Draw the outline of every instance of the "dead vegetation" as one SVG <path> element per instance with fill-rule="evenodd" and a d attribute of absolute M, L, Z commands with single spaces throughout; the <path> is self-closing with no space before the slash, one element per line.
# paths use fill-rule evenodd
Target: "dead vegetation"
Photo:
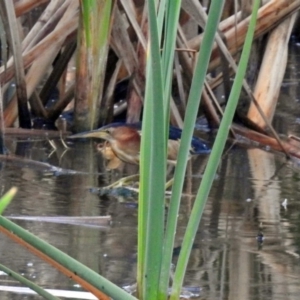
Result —
<path fill-rule="evenodd" d="M 143 0 L 121 0 L 112 2 L 112 6 L 106 8 L 110 15 L 107 39 L 100 49 L 90 51 L 84 41 L 85 33 L 82 24 L 82 2 L 75 0 L 6 0 L 0 2 L 1 24 L 0 30 L 2 65 L 0 69 L 0 79 L 3 95 L 3 121 L 5 127 L 14 127 L 31 128 L 34 120 L 38 118 L 47 123 L 54 123 L 65 109 L 74 110 L 74 131 L 88 130 L 112 121 L 118 115 L 122 114 L 128 123 L 140 120 L 145 86 L 145 67 L 147 40 L 147 14 Z M 297 18 L 297 12 L 300 6 L 300 0 L 266 0 L 260 9 L 255 33 L 256 43 L 253 51 L 260 52 L 251 59 L 248 77 L 258 79 L 243 83 L 247 98 L 248 112 L 238 112 L 245 123 L 261 133 L 258 134 L 245 127 L 232 126 L 232 133 L 242 135 L 290 155 L 299 157 L 300 149 L 288 140 L 281 142 L 271 125 L 286 65 L 289 39 Z M 203 93 L 199 115 L 204 114 L 210 127 L 217 127 L 222 114 L 222 106 L 226 104 L 226 96 L 230 88 L 230 76 L 234 74 L 249 22 L 249 5 L 251 1 L 242 1 L 242 6 L 236 7 L 233 0 L 226 3 L 212 55 L 205 89 Z M 201 32 L 206 22 L 205 6 L 209 5 L 209 1 L 183 0 L 177 39 L 177 48 L 174 65 L 174 92 L 171 96 L 171 124 L 181 127 L 188 93 L 193 73 L 193 68 L 202 38 Z M 115 97 L 121 82 L 126 88 L 126 99 Z M 92 32 L 91 40 L 95 42 L 100 33 Z M 225 96 L 225 100 L 218 96 L 220 89 Z M 54 91 L 57 96 L 52 101 Z M 104 13 L 99 10 L 98 16 Z"/>

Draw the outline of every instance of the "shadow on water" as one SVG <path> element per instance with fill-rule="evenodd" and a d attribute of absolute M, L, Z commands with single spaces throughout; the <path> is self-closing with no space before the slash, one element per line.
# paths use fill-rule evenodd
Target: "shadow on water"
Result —
<path fill-rule="evenodd" d="M 283 156 L 260 149 L 235 146 L 224 155 L 218 170 L 195 242 L 188 268 L 185 287 L 201 287 L 201 299 L 251 299 L 255 300 L 298 299 L 300 291 L 300 265 L 299 261 L 300 245 L 300 179 L 299 166 L 293 162 L 286 162 Z M 9 151 L 25 158 L 46 163 L 65 169 L 79 171 L 75 173 L 58 173 L 41 165 L 21 164 L 15 161 L 1 160 L 1 193 L 16 185 L 20 189 L 15 199 L 5 212 L 6 216 L 67 217 L 78 216 L 111 216 L 112 224 L 104 227 L 45 222 L 40 219 L 34 220 L 14 220 L 19 224 L 38 236 L 54 245 L 119 285 L 124 286 L 135 282 L 137 230 L 137 196 L 133 193 L 128 196 L 119 194 L 107 194 L 100 196 L 90 192 L 90 188 L 104 186 L 125 175 L 134 174 L 138 171 L 135 166 L 123 165 L 115 170 L 106 171 L 103 158 L 96 152 L 93 143 L 76 143 L 66 152 L 59 140 L 55 140 L 56 150 L 51 147 L 48 141 L 36 138 L 28 139 L 18 137 L 6 136 L 5 143 Z M 1 261 L 11 268 L 47 288 L 74 290 L 81 290 L 78 286 L 37 258 L 1 234 L 0 249 Z M 294 63 L 299 61 L 299 51 L 296 45 L 297 54 L 290 56 L 290 67 L 287 73 L 274 123 L 279 133 L 299 135 L 299 85 L 294 84 L 293 78 L 299 78 L 298 67 Z M 204 168 L 206 156 L 198 156 L 189 165 L 182 205 L 179 217 L 179 225 L 174 254 L 174 263 L 176 261 L 183 235 Z M 24 299 L 25 295 L 0 291 L 1 299 Z M 0 287 L 6 285 L 20 286 L 4 274 L 0 274 Z M 26 295 L 26 299 L 40 299 L 36 296 Z"/>

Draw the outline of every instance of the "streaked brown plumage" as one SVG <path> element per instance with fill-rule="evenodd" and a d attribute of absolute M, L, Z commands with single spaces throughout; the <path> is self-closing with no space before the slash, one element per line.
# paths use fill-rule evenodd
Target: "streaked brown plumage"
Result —
<path fill-rule="evenodd" d="M 70 136 L 69 138 L 96 138 L 103 139 L 107 142 L 104 145 L 108 148 L 98 148 L 103 155 L 108 157 L 114 155 L 122 161 L 133 164 L 139 164 L 141 138 L 139 128 L 133 124 L 118 125 L 118 123 L 114 123 L 99 129 Z M 173 138 L 171 135 L 168 141 L 168 150 L 167 148 L 168 156 L 168 163 L 175 164 L 176 162 L 180 144 L 180 139 L 181 133 L 180 129 L 172 128 Z M 206 145 L 196 138 L 193 137 L 191 152 L 198 154 L 202 151 L 206 154 L 209 149 Z M 200 150 L 200 152 L 194 151 L 197 146 Z"/>
<path fill-rule="evenodd" d="M 122 161 L 134 164 L 139 164 L 140 144 L 140 136 L 139 132 L 135 129 L 129 127 L 122 126 L 118 127 L 114 127 L 108 128 L 103 131 L 99 131 L 98 137 L 104 139 L 109 142 L 112 150 L 117 157 Z"/>
<path fill-rule="evenodd" d="M 141 138 L 139 132 L 134 128 L 129 127 L 125 126 L 119 126 L 117 127 L 111 127 L 103 129 L 90 131 L 90 132 L 78 134 L 68 137 L 71 138 L 100 138 L 106 140 L 109 144 L 114 154 L 121 160 L 128 163 L 135 164 L 139 164 L 140 144 L 140 140 Z"/>

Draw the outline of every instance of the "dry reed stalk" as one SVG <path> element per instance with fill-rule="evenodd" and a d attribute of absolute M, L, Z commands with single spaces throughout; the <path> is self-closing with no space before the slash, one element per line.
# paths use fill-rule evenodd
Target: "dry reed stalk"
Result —
<path fill-rule="evenodd" d="M 267 45 L 264 56 L 254 93 L 256 99 L 268 120 L 271 122 L 273 118 L 279 94 L 287 63 L 288 49 L 288 44 L 292 28 L 294 26 L 297 14 L 294 14 L 275 28 L 271 33 L 268 39 Z M 259 127 L 266 130 L 267 125 L 265 121 L 261 116 L 261 115 L 254 104 L 252 102 L 248 112 L 248 118 Z"/>
<path fill-rule="evenodd" d="M 147 6 L 144 6 L 142 17 L 140 17 L 139 13 L 142 9 L 138 9 L 135 15 L 136 20 L 142 19 L 140 27 L 138 25 L 139 21 L 134 21 L 134 13 L 132 10 L 133 5 L 132 1 L 121 1 L 125 11 L 128 13 L 128 18 L 133 27 L 139 42 L 135 50 L 127 30 L 123 30 L 127 28 L 126 22 L 122 21 L 121 12 L 118 13 L 119 18 L 115 17 L 115 23 L 119 19 L 118 23 L 113 26 L 113 38 L 111 42 L 112 47 L 116 53 L 124 62 L 127 72 L 126 76 L 132 76 L 132 87 L 130 87 L 129 92 L 127 114 L 126 122 L 134 122 L 139 120 L 143 100 L 142 96 L 144 92 L 145 84 L 145 42 L 147 38 L 147 31 L 148 25 L 146 17 L 147 10 Z M 173 99 L 171 99 L 171 124 L 182 127 L 183 122 L 177 107 Z M 124 44 L 126 49 L 124 52 Z"/>
<path fill-rule="evenodd" d="M 63 97 L 57 102 L 55 104 L 52 108 L 48 110 L 48 118 L 52 120 L 56 120 L 60 115 L 61 113 L 69 104 L 74 98 L 75 94 L 75 83 L 73 83 L 68 89 L 65 93 Z"/>
<path fill-rule="evenodd" d="M 14 4 L 14 7 L 17 18 L 18 17 L 32 10 L 32 9 L 37 7 L 43 4 L 50 2 L 50 0 L 20 0 Z"/>
<path fill-rule="evenodd" d="M 222 19 L 225 19 L 233 15 L 235 10 L 235 2 L 233 1 L 225 1 L 222 15 Z"/>
<path fill-rule="evenodd" d="M 142 100 L 141 98 L 136 91 L 132 84 L 129 85 L 127 100 L 126 122 L 129 123 L 135 123 L 140 121 L 141 114 L 142 108 Z"/>
<path fill-rule="evenodd" d="M 117 55 L 123 62 L 126 68 L 128 73 L 130 76 L 135 73 L 138 68 L 138 58 L 136 52 L 130 39 L 127 31 L 128 25 L 127 21 L 125 17 L 118 8 L 116 8 L 114 18 L 114 23 L 112 29 L 112 36 L 111 45 Z M 141 87 L 143 87 L 143 80 L 138 75 L 140 74 L 135 74 L 133 82 L 134 87 L 139 95 L 142 95 Z"/>
<path fill-rule="evenodd" d="M 52 0 L 46 8 L 41 15 L 38 20 L 31 29 L 22 42 L 23 55 L 28 52 L 30 48 L 40 41 L 39 38 L 41 39 L 49 33 L 49 31 L 53 30 L 60 18 L 55 16 L 58 15 L 57 10 L 64 12 L 62 4 L 67 4 L 67 1 L 63 0 Z M 6 62 L 6 72 L 4 67 L 0 67 L 0 72 L 5 74 L 2 75 L 7 76 L 7 80 L 4 81 L 7 82 L 14 76 L 14 69 L 11 67 L 14 65 L 13 60 L 13 56 Z M 56 19 L 56 23 L 52 21 L 55 17 Z M 27 64 L 23 61 L 25 69 Z M 5 91 L 8 86 L 7 84 L 4 88 Z M 61 12 L 60 15 L 61 18 Z M 1 73 L 0 77 L 1 78 Z"/>
<path fill-rule="evenodd" d="M 194 19 L 203 30 L 207 21 L 207 15 L 203 7 L 197 0 L 193 0 L 189 1 L 185 0 L 183 3 L 183 7 Z M 226 38 L 223 36 L 223 32 L 227 31 L 235 26 L 236 22 L 240 19 L 240 13 L 237 14 L 221 22 L 219 26 L 219 32 L 216 36 L 216 41 L 222 52 L 222 55 L 225 55 L 228 51 L 223 41 Z M 203 35 L 202 34 L 197 36 L 193 39 L 188 42 L 184 42 L 186 49 L 191 49 L 191 45 L 196 48 L 199 42 L 201 43 Z M 191 79 L 193 71 L 193 66 L 191 64 L 188 68 L 190 75 Z M 193 45 L 196 40 L 197 44 Z M 197 47 L 197 51 L 200 49 Z M 181 34 L 183 38 L 183 36 L 185 35 Z M 187 64 L 187 61 L 184 63 Z"/>
<path fill-rule="evenodd" d="M 219 31 L 223 32 L 224 33 L 235 27 L 236 23 L 240 22 L 241 20 L 241 12 L 238 12 L 237 15 L 233 15 L 224 20 L 220 22 L 219 27 Z M 188 41 L 188 48 L 191 49 L 198 51 L 202 41 L 203 35 L 204 34 L 201 34 L 196 36 Z M 198 12 L 197 15 L 198 17 L 194 19 L 199 25 L 202 24 L 202 18 L 199 14 L 200 10 L 199 9 L 199 5 L 193 7 L 197 7 L 196 11 Z M 193 16 L 196 14 L 192 15 Z"/>
<path fill-rule="evenodd" d="M 74 132 L 80 132 L 95 129 L 102 123 L 100 107 L 103 100 L 103 93 L 107 63 L 109 45 L 113 16 L 116 10 L 117 4 L 111 0 L 94 1 L 80 1 L 80 5 L 81 11 L 79 21 L 78 37 L 76 62 L 76 79 L 75 94 L 74 117 Z"/>
<path fill-rule="evenodd" d="M 255 33 L 255 39 L 261 36 L 272 29 L 281 22 L 287 17 L 294 12 L 300 8 L 300 0 L 291 1 L 283 0 L 273 0 L 268 3 L 259 9 L 257 23 Z M 225 37 L 226 37 L 228 49 L 232 55 L 236 54 L 242 46 L 244 42 L 245 36 L 249 25 L 250 17 L 247 18 L 239 22 L 236 28 L 234 27 L 225 32 L 223 32 Z M 209 70 L 213 70 L 220 65 L 220 57 L 218 49 L 217 44 L 215 44 L 214 49 L 212 53 L 212 58 L 209 66 Z M 189 48 L 193 49 L 198 50 L 200 46 L 202 37 L 200 34 L 197 38 L 197 43 L 195 43 L 195 39 L 189 42 Z"/>
<path fill-rule="evenodd" d="M 139 51 L 142 51 L 141 46 L 138 46 L 138 51 L 136 51 L 133 44 L 131 40 L 127 29 L 129 25 L 126 16 L 117 8 L 115 12 L 114 21 L 112 32 L 111 46 L 114 50 L 117 55 L 123 62 L 128 74 L 131 78 L 131 85 L 128 91 L 128 100 L 129 106 L 127 110 L 127 122 L 133 122 L 138 120 L 140 116 L 142 99 L 144 93 L 145 85 L 144 71 L 143 68 L 144 63 L 142 63 L 140 53 Z M 138 31 L 142 31 L 141 35 L 143 36 L 143 28 Z M 144 42 L 145 37 L 141 38 Z"/>
<path fill-rule="evenodd" d="M 249 86 L 245 80 L 244 83 L 244 87 L 251 100 L 252 100 L 259 110 L 260 113 L 262 117 L 265 121 L 273 135 L 277 140 L 279 144 L 281 144 L 280 140 L 274 129 L 272 128 L 271 124 L 267 120 L 263 113 L 263 111 L 257 106 L 257 102 L 255 100 L 249 87 Z M 221 38 L 217 34 L 216 38 L 218 45 L 220 48 L 223 54 L 230 63 L 230 64 L 235 71 L 236 69 L 236 65 L 234 61 L 228 51 Z M 199 13 L 203 14 L 205 13 L 200 11 L 203 10 L 199 3 L 198 2 L 198 7 Z M 190 66 L 190 70 L 192 67 L 193 66 Z"/>
<path fill-rule="evenodd" d="M 280 145 L 276 139 L 253 130 L 234 124 L 232 127 L 236 133 L 248 139 L 253 142 L 254 141 L 259 143 L 260 145 L 265 146 L 269 146 L 273 151 L 277 151 L 281 152 L 288 153 L 291 157 L 300 158 L 300 144 L 296 145 L 294 141 L 292 140 L 282 141 L 282 145 Z"/>
<path fill-rule="evenodd" d="M 31 48 L 42 40 L 46 36 L 55 28 L 65 12 L 67 8 L 70 3 L 70 0 L 64 1 L 66 0 L 52 0 L 43 12 L 37 21 L 23 40 L 22 45 L 25 53 L 27 53 Z"/>
<path fill-rule="evenodd" d="M 7 31 L 9 39 L 10 44 L 14 58 L 14 63 L 15 77 L 17 100 L 18 105 L 19 121 L 20 127 L 25 128 L 31 128 L 31 124 L 29 111 L 27 103 L 26 83 L 25 78 L 25 74 L 22 57 L 22 53 L 20 37 L 18 25 L 13 4 L 10 0 L 5 0 L 4 3 L 5 9 L 5 13 L 2 17 L 7 20 Z"/>
<path fill-rule="evenodd" d="M 249 97 L 257 108 L 262 118 L 266 123 L 269 129 L 269 130 L 275 138 L 277 140 L 278 144 L 282 146 L 282 149 L 286 154 L 288 156 L 290 155 L 286 152 L 278 135 L 270 123 L 265 116 L 263 112 L 259 106 L 247 82 L 244 79 L 243 86 Z M 231 66 L 233 70 L 236 70 L 237 68 L 236 64 L 234 60 L 229 52 L 220 35 L 221 34 L 217 34 L 216 37 L 216 41 L 218 45 L 218 46 L 222 52 L 222 56 L 227 59 Z M 195 3 L 195 9 L 197 8 L 198 11 L 201 16 L 205 23 L 207 19 L 207 18 L 206 14 L 203 8 L 199 3 Z M 207 102 L 205 103 L 204 101 L 204 105 L 206 108 L 206 112 L 209 120 L 212 113 L 212 111 L 213 107 L 209 107 L 207 106 Z M 191 64 L 187 69 L 187 70 L 191 71 L 193 67 Z M 189 64 L 190 62 L 186 60 L 184 63 Z M 192 71 L 190 75 L 191 77 L 192 75 Z M 235 29 L 237 28 L 232 28 Z"/>
<path fill-rule="evenodd" d="M 203 28 L 205 27 L 206 21 L 205 21 L 197 8 L 197 7 L 199 3 L 195 0 L 183 0 L 182 3 L 182 9 L 192 18 L 193 18 L 200 27 Z"/>
<path fill-rule="evenodd" d="M 114 97 L 113 99 L 114 92 L 117 82 L 118 75 L 120 71 L 120 69 L 122 65 L 122 60 L 119 59 L 117 63 L 113 73 L 107 86 L 103 100 L 101 109 L 101 113 L 102 113 L 105 119 L 105 124 L 110 123 L 112 122 L 114 107 Z"/>
<path fill-rule="evenodd" d="M 42 89 L 40 93 L 40 97 L 43 104 L 46 105 L 48 99 L 50 95 L 58 84 L 61 77 L 64 77 L 62 85 L 60 89 L 59 94 L 60 98 L 62 98 L 65 92 L 65 76 L 61 75 L 66 74 L 66 70 L 69 62 L 73 55 L 76 49 L 76 41 L 73 41 L 64 47 L 63 51 L 55 61 L 52 71 Z"/>
<path fill-rule="evenodd" d="M 57 27 L 50 33 L 41 41 L 25 54 L 23 56 L 23 61 L 25 69 L 29 67 L 35 59 L 44 54 L 42 53 L 47 50 L 54 43 L 64 40 L 70 35 L 76 31 L 78 23 L 77 17 L 75 17 L 67 20 L 63 20 L 63 26 Z M 0 68 L 0 84 L 3 84 L 7 82 L 12 79 L 14 75 L 14 71 L 12 66 L 8 66 L 7 70 L 3 67 Z"/>
<path fill-rule="evenodd" d="M 242 13 L 242 19 L 243 19 L 249 16 L 250 14 L 251 16 L 253 4 L 254 1 L 252 0 L 241 0 L 240 9 Z M 237 7 L 236 9 L 238 9 Z"/>
<path fill-rule="evenodd" d="M 255 106 L 260 114 L 262 119 L 264 120 L 270 132 L 277 141 L 279 145 L 281 145 L 283 151 L 286 153 L 287 157 L 290 155 L 286 152 L 278 135 L 265 115 L 263 111 L 260 107 L 258 103 L 253 95 L 251 90 L 246 80 L 244 78 L 243 85 L 243 86 L 245 90 L 252 102 Z M 216 37 L 216 41 L 222 53 L 222 57 L 226 58 L 233 70 L 236 72 L 237 67 L 235 62 L 228 50 L 219 34 L 217 34 Z M 204 20 L 206 17 L 202 7 L 199 4 L 199 11 L 203 11 L 201 12 L 204 16 Z M 229 69 L 228 74 L 230 71 Z"/>
<path fill-rule="evenodd" d="M 183 128 L 183 120 L 179 112 L 178 107 L 177 107 L 173 98 L 174 97 L 171 97 L 170 102 L 170 124 L 174 126 L 176 126 L 180 128 Z"/>
<path fill-rule="evenodd" d="M 240 19 L 241 14 L 239 13 L 235 16 L 233 16 L 222 22 L 219 27 L 220 28 L 219 32 L 216 36 L 216 41 L 221 51 L 221 56 L 222 58 L 224 71 L 226 71 L 226 74 L 230 74 L 228 69 L 226 59 L 232 66 L 234 63 L 234 61 L 229 53 L 223 40 L 224 40 L 222 30 L 227 30 L 233 27 L 236 21 Z M 191 0 L 190 2 L 185 1 L 183 7 L 187 11 L 188 11 L 197 23 L 203 28 L 204 28 L 207 21 L 207 15 L 204 9 L 199 2 L 195 0 Z M 194 61 L 194 56 L 192 56 L 192 59 L 188 58 L 188 53 L 181 55 L 181 62 L 185 71 L 188 76 L 186 76 L 187 84 L 189 87 L 191 80 L 193 71 Z M 177 45 L 183 47 L 186 49 L 190 49 L 187 42 L 184 41 L 184 45 L 178 40 Z M 184 40 L 184 36 L 185 35 L 181 34 L 181 39 Z M 227 83 L 228 89 L 229 91 L 229 83 Z"/>
<path fill-rule="evenodd" d="M 54 30 L 42 41 L 28 52 L 24 57 L 25 66 L 27 62 L 33 63 L 32 66 L 26 75 L 27 87 L 27 95 L 30 97 L 48 69 L 60 49 L 66 38 L 70 34 L 77 28 L 78 22 L 77 16 L 78 2 L 76 1 L 70 1 L 68 9 Z M 4 118 L 5 126 L 8 127 L 12 126 L 17 116 L 16 104 L 16 100 L 15 98 L 10 101 L 4 112 Z M 38 113 L 45 116 L 45 111 L 40 103 L 32 103 L 34 108 L 38 109 Z M 0 82 L 1 78 L 2 73 L 0 75 Z"/>
<path fill-rule="evenodd" d="M 202 96 L 203 105 L 204 113 L 206 117 L 211 128 L 216 128 L 219 126 L 220 122 L 220 118 L 212 102 L 209 94 L 210 90 L 208 90 L 209 85 L 206 82 L 206 87 L 203 89 Z"/>
<path fill-rule="evenodd" d="M 145 33 L 141 27 L 139 26 L 137 12 L 136 12 L 134 4 L 132 0 L 120 0 L 121 3 L 132 26 L 136 34 L 138 39 L 142 46 L 145 51 L 146 51 L 147 43 L 146 45 Z"/>
<path fill-rule="evenodd" d="M 28 137 L 35 137 L 35 136 L 43 138 L 45 137 L 52 138 L 59 138 L 62 134 L 62 133 L 54 130 L 29 129 L 19 128 L 14 128 L 10 127 L 12 128 L 5 128 L 5 135 L 14 135 Z M 70 132 L 64 132 L 63 131 L 63 136 L 67 136 L 70 135 Z"/>
<path fill-rule="evenodd" d="M 194 67 L 194 60 L 195 54 L 191 53 L 187 51 L 181 51 L 177 53 L 182 69 L 184 70 L 184 79 L 189 87 L 192 80 L 192 76 Z M 183 34 L 180 35 L 177 35 L 176 44 L 177 48 L 182 49 L 188 49 L 188 48 L 187 44 L 186 46 L 182 38 Z"/>
<path fill-rule="evenodd" d="M 48 116 L 47 112 L 36 90 L 33 90 L 32 94 L 30 96 L 29 101 L 31 109 L 33 116 L 41 117 L 42 118 L 47 119 L 48 117 Z M 43 75 L 45 75 L 44 72 L 46 71 L 42 71 Z M 28 76 L 27 79 L 28 81 Z"/>
<path fill-rule="evenodd" d="M 136 22 L 139 27 L 134 26 L 133 20 L 130 21 L 135 31 L 138 41 L 136 48 L 136 53 L 138 61 L 136 70 L 134 74 L 132 74 L 132 80 L 137 74 L 141 81 L 141 92 L 138 93 L 132 84 L 129 85 L 127 96 L 127 107 L 126 122 L 131 123 L 137 122 L 140 120 L 143 100 L 141 93 L 144 93 L 145 87 L 145 81 L 146 59 L 146 53 L 148 34 L 148 28 L 147 7 L 148 6 L 144 5 L 143 10 L 135 10 L 135 16 L 137 20 L 141 20 L 140 25 Z M 123 6 L 128 15 L 129 8 L 126 9 L 124 5 L 126 1 L 124 1 Z M 131 1 L 131 7 L 134 5 Z"/>
<path fill-rule="evenodd" d="M 187 99 L 184 87 L 184 82 L 182 69 L 179 62 L 178 54 L 176 53 L 175 52 L 174 61 L 174 70 L 176 78 L 177 87 L 178 91 L 179 105 L 179 109 L 181 113 L 181 115 L 183 115 L 186 107 L 186 103 Z"/>

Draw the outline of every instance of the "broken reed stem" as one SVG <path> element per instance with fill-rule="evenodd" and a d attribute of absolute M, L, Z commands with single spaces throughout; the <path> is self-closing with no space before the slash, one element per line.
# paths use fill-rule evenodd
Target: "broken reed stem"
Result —
<path fill-rule="evenodd" d="M 17 17 L 18 17 L 26 13 L 39 6 L 48 2 L 50 2 L 50 0 L 38 0 L 40 1 L 34 0 L 23 0 L 16 2 L 14 5 L 15 12 Z"/>
<path fill-rule="evenodd" d="M 267 119 L 271 122 L 273 118 L 279 94 L 287 63 L 288 51 L 288 44 L 293 26 L 294 26 L 297 14 L 294 14 L 279 25 L 270 33 L 264 55 L 255 89 L 253 95 Z M 260 128 L 264 129 L 268 126 L 256 107 L 254 101 L 250 106 L 247 117 Z"/>

